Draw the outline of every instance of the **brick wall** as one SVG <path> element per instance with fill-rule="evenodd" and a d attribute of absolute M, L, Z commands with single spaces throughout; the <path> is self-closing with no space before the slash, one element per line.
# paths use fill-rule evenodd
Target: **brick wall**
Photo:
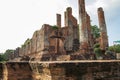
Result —
<path fill-rule="evenodd" d="M 0 63 L 0 79 L 4 78 L 4 80 L 120 80 L 120 61 L 70 61 L 72 62 L 68 61 L 69 62 L 63 61 L 65 62 L 8 62 L 5 64 Z"/>

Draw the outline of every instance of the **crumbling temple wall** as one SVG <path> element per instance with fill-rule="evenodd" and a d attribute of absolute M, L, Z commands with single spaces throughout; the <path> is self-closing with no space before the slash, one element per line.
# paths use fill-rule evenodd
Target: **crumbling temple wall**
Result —
<path fill-rule="evenodd" d="M 35 43 L 37 43 L 36 48 L 37 46 L 36 54 L 40 53 L 45 50 L 49 51 L 48 50 L 50 45 L 49 41 L 49 37 L 51 32 L 51 26 L 47 24 L 44 24 L 40 30 L 39 30 L 37 38 L 37 42 Z"/>
<path fill-rule="evenodd" d="M 66 35 L 65 44 L 66 51 L 72 51 L 73 49 L 74 39 L 78 39 L 79 35 L 78 37 L 78 31 L 77 20 L 72 14 L 72 8 L 70 7 L 68 7 L 65 12 L 64 15 L 65 15 L 64 18 L 65 16 L 64 22 L 65 20 L 65 27 L 69 27 L 66 29 L 69 29 L 65 31 L 69 33 L 67 33 L 68 35 L 67 37 Z"/>
<path fill-rule="evenodd" d="M 19 51 L 19 56 L 22 56 L 22 48 L 20 48 Z"/>
<path fill-rule="evenodd" d="M 15 58 L 19 57 L 19 48 L 20 50 L 19 46 L 18 49 L 17 47 L 15 51 L 14 49 L 14 56 Z"/>
<path fill-rule="evenodd" d="M 55 54 L 59 52 L 58 49 L 59 44 L 58 41 L 59 43 L 59 38 L 57 38 L 59 34 L 58 30 L 56 30 L 52 31 L 52 32 L 49 37 L 50 37 L 49 40 L 49 45 L 50 43 L 49 50 L 49 54 Z"/>
<path fill-rule="evenodd" d="M 48 38 L 50 38 L 50 34 L 52 30 L 51 31 L 51 26 L 47 24 L 44 24 L 40 30 L 35 31 L 31 39 L 29 39 L 27 43 L 23 43 L 25 44 L 20 48 L 15 50 L 14 53 L 15 56 L 13 56 L 14 58 L 27 56 L 31 58 L 35 58 L 37 54 L 38 55 L 43 54 L 47 52 L 44 52 L 49 50 L 50 43 L 50 39 Z"/>
<path fill-rule="evenodd" d="M 50 44 L 49 43 L 49 36 L 51 32 L 50 28 L 51 30 L 51 26 L 49 25 L 44 25 L 44 47 L 45 49 L 49 49 Z"/>
<path fill-rule="evenodd" d="M 104 61 L 105 60 L 101 61 L 63 61 L 43 62 L 14 62 L 0 63 L 0 80 L 120 80 L 120 61 L 114 60 Z"/>
<path fill-rule="evenodd" d="M 48 54 L 49 52 L 50 40 L 49 42 L 50 36 L 50 34 L 52 30 L 50 29 L 52 29 L 50 25 L 46 24 L 44 24 L 41 29 L 36 32 L 37 33 L 33 35 L 32 39 L 32 43 L 31 48 L 32 46 L 31 50 L 31 54 L 29 55 L 31 58 L 35 58 L 39 60 L 40 61 L 42 55 L 44 54 Z"/>
<path fill-rule="evenodd" d="M 31 46 L 32 44 L 31 49 L 31 53 L 34 54 L 36 53 L 37 49 L 37 39 L 39 31 L 35 31 L 32 38 L 32 41 Z"/>
<path fill-rule="evenodd" d="M 26 45 L 27 47 L 27 53 L 28 55 L 31 54 L 31 50 L 32 46 L 31 48 L 32 44 L 32 40 L 30 38 L 30 42 Z"/>

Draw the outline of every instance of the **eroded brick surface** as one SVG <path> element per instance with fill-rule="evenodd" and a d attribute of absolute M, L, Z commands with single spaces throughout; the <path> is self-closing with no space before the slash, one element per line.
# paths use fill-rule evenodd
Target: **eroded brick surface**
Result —
<path fill-rule="evenodd" d="M 107 31 L 106 24 L 105 20 L 104 13 L 103 9 L 101 7 L 99 8 L 98 9 L 98 17 L 100 29 L 101 32 L 100 37 L 100 46 L 102 50 L 106 50 L 106 49 L 108 46 L 108 40 Z"/>
<path fill-rule="evenodd" d="M 0 79 L 7 80 L 120 80 L 120 61 L 103 61 L 99 62 L 95 61 L 91 62 L 85 61 L 81 62 L 77 61 L 71 62 L 67 62 L 63 61 L 65 62 L 9 62 L 3 65 L 4 64 L 0 64 L 0 67 L 2 66 L 5 68 L 0 68 L 0 73 Z"/>

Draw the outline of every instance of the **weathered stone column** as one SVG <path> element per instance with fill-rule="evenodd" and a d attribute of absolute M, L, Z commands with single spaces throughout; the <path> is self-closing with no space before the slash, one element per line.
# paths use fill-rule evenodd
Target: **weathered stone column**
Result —
<path fill-rule="evenodd" d="M 80 45 L 81 53 L 87 53 L 88 47 L 88 34 L 86 22 L 86 14 L 85 5 L 85 1 L 83 0 L 79 0 L 78 5 L 79 3 L 79 37 Z"/>
<path fill-rule="evenodd" d="M 106 50 L 106 49 L 108 46 L 108 40 L 107 31 L 106 24 L 105 20 L 104 13 L 103 9 L 101 7 L 99 8 L 98 9 L 98 17 L 100 29 L 101 33 L 100 34 L 100 46 L 102 50 Z"/>
<path fill-rule="evenodd" d="M 71 24 L 70 20 L 72 15 L 72 8 L 70 7 L 68 7 L 64 13 L 64 16 L 65 20 L 64 18 L 65 24 L 66 27 L 70 27 L 70 22 Z"/>
<path fill-rule="evenodd" d="M 61 27 L 61 15 L 59 14 L 57 14 L 57 25 L 60 30 Z M 59 53 L 59 41 L 60 41 L 57 37 L 57 53 Z M 59 33 L 59 30 L 56 31 Z"/>
<path fill-rule="evenodd" d="M 57 20 L 57 25 L 60 29 L 61 27 L 61 15 L 60 14 L 56 14 Z"/>
<path fill-rule="evenodd" d="M 92 53 L 92 51 L 93 53 L 92 48 L 94 44 L 92 38 L 91 25 L 90 21 L 90 17 L 88 13 L 86 11 L 86 24 L 87 28 L 88 40 L 88 49 L 89 51 L 87 52 Z"/>

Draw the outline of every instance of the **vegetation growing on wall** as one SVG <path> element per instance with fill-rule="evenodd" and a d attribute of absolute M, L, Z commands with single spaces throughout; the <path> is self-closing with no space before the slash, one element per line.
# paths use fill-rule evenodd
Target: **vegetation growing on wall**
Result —
<path fill-rule="evenodd" d="M 31 39 L 28 38 L 24 43 L 22 46 L 23 47 L 24 47 L 28 44 L 30 43 Z"/>
<path fill-rule="evenodd" d="M 102 50 L 100 48 L 100 43 L 99 45 L 98 43 L 94 45 L 94 52 L 96 56 L 97 59 L 102 56 Z"/>
<path fill-rule="evenodd" d="M 58 28 L 59 27 L 55 25 L 50 27 L 52 27 L 52 29 L 57 30 Z"/>

